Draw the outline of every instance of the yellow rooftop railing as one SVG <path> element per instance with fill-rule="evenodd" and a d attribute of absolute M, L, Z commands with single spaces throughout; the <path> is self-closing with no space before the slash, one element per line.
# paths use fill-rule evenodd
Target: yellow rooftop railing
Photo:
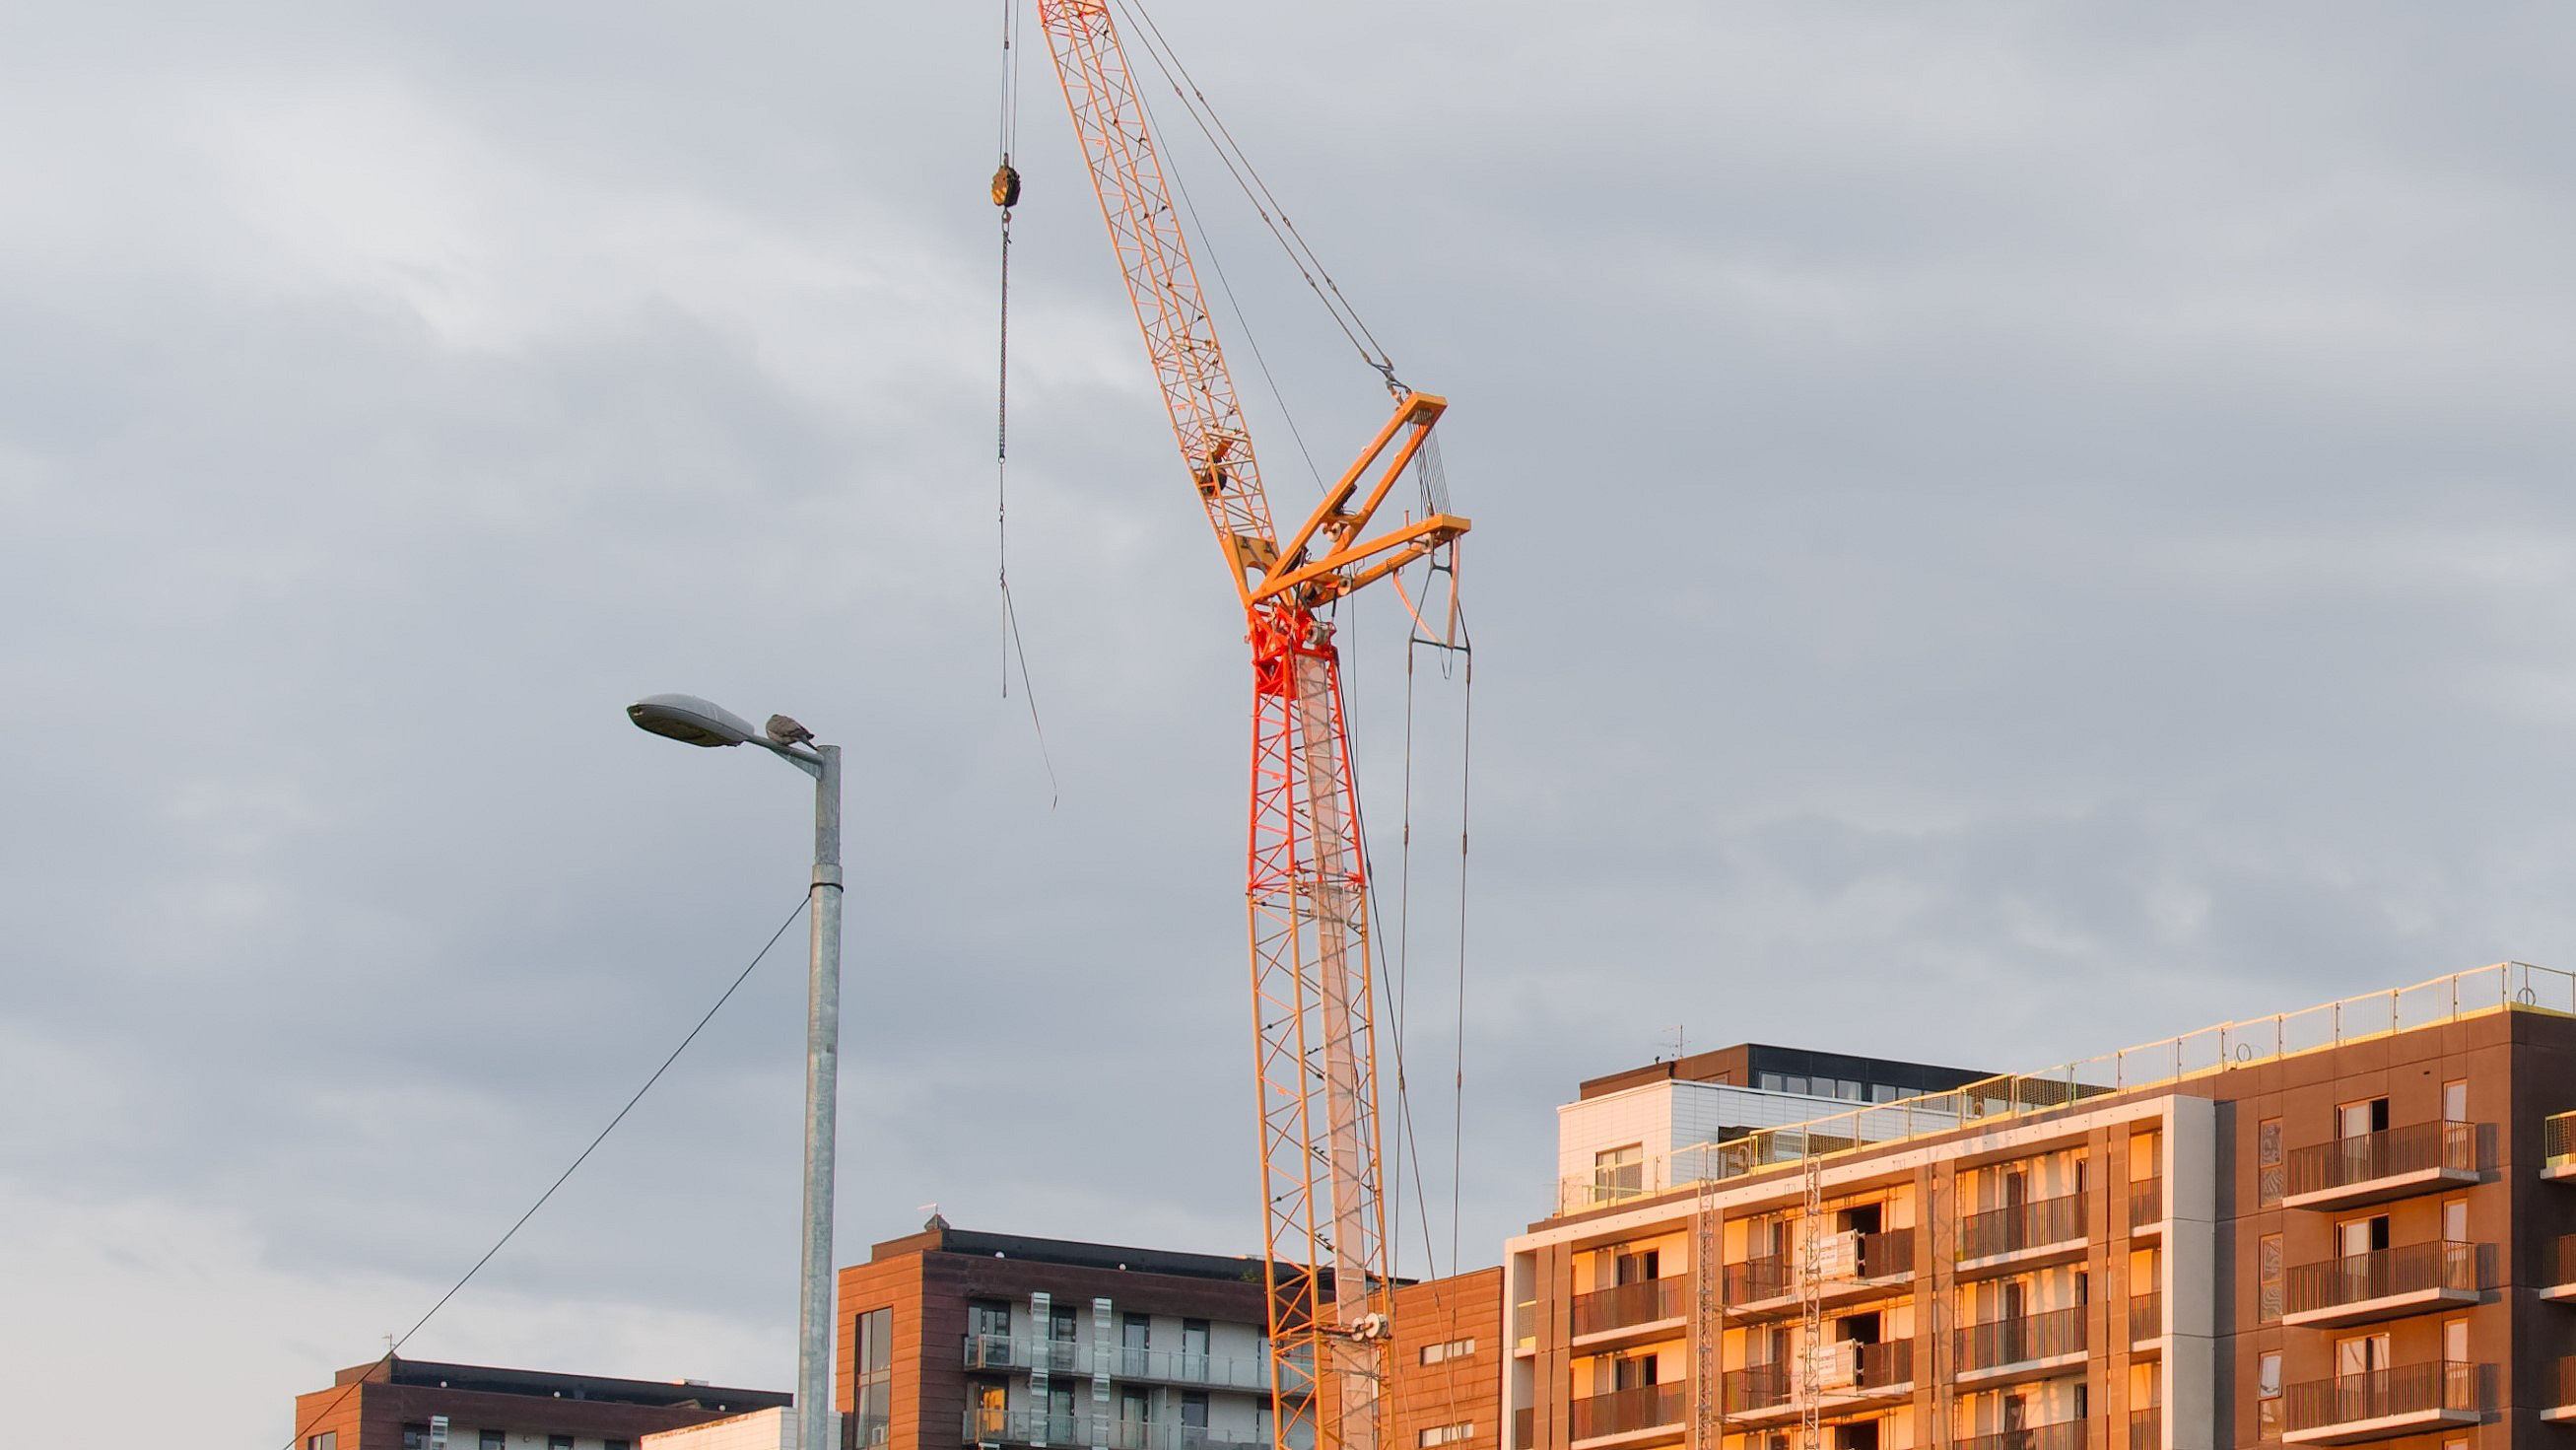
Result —
<path fill-rule="evenodd" d="M 1730 1139 L 1674 1149 L 1664 1184 L 1608 1193 L 1596 1186 L 1580 1196 L 1579 1207 L 1590 1207 L 1945 1132 L 2058 1111 L 2089 1099 L 2167 1085 L 2498 1011 L 2529 1011 L 2576 1017 L 2576 974 L 2520 962 L 2501 962 L 2382 992 L 2350 997 L 2299 1011 L 2231 1022 L 2030 1073 L 2001 1075 L 1942 1092 L 1871 1105 Z M 1579 1206 L 1561 1198 L 1561 1211 Z"/>

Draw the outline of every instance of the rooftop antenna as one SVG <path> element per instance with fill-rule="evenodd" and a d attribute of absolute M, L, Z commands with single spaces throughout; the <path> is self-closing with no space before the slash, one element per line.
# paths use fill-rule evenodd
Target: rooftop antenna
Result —
<path fill-rule="evenodd" d="M 1686 1037 L 1684 1024 L 1675 1024 L 1670 1029 L 1669 1043 L 1659 1042 L 1658 1049 L 1669 1048 L 1668 1055 L 1659 1052 L 1657 1061 L 1677 1061 L 1686 1056 Z"/>

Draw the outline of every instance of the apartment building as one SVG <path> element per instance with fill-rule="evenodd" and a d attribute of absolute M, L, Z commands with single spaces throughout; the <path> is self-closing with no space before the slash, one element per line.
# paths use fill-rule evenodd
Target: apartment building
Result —
<path fill-rule="evenodd" d="M 2459 1450 L 2541 1443 L 2576 1411 L 2576 976 L 2503 963 L 2277 1017 L 2230 1024 L 2038 1073 L 1982 1079 L 1905 1097 L 1846 1092 L 1802 1122 L 1764 1123 L 1741 1087 L 1655 1072 L 1623 1075 L 1561 1109 L 1557 1210 L 1507 1246 L 1511 1362 L 1502 1382 L 1512 1450 L 1764 1450 L 1808 1442 L 1845 1450 L 2203 1450 L 2218 1446 L 2383 1444 Z"/>
<path fill-rule="evenodd" d="M 338 1371 L 332 1386 L 296 1397 L 296 1422 L 302 1450 L 633 1450 L 645 1436 L 756 1410 L 784 1408 L 793 1402 L 789 1393 L 711 1386 L 702 1381 L 650 1381 L 391 1358 Z"/>
<path fill-rule="evenodd" d="M 958 1230 L 936 1219 L 923 1232 L 875 1245 L 868 1261 L 840 1272 L 837 1400 L 846 1417 L 845 1444 L 901 1450 L 948 1450 L 959 1446 L 1076 1447 L 1108 1450 L 1267 1450 L 1272 1434 L 1263 1266 L 1261 1260 Z"/>
<path fill-rule="evenodd" d="M 1506 1361 L 1504 1271 L 1498 1266 L 1400 1286 L 1393 1293 L 1390 1317 L 1393 1325 L 1381 1450 L 1501 1450 L 1500 1414 L 1501 1370 Z"/>
<path fill-rule="evenodd" d="M 874 1245 L 868 1262 L 843 1269 L 839 1278 L 838 1401 L 852 1450 L 950 1450 L 954 1447 L 1070 1447 L 1074 1450 L 1271 1450 L 1273 1438 L 1263 1262 L 1256 1257 L 1230 1257 L 959 1230 L 936 1218 L 920 1233 Z M 1504 1292 L 1499 1267 L 1451 1278 L 1395 1286 L 1386 1450 L 1498 1450 Z M 1290 1394 L 1311 1393 L 1311 1367 L 1293 1371 Z"/>

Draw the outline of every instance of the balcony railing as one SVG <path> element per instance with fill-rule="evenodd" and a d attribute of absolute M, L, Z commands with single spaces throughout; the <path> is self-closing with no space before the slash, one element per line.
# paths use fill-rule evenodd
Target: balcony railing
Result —
<path fill-rule="evenodd" d="M 1266 1391 L 1269 1387 L 1269 1361 L 1265 1358 L 1217 1356 L 1189 1351 L 1118 1346 L 1110 1349 L 1108 1368 L 1113 1377 L 1235 1390 Z M 1089 1374 L 1094 1368 L 1088 1348 L 1069 1341 L 1017 1338 L 1002 1335 L 970 1334 L 964 1337 L 962 1363 L 969 1370 L 1025 1370 L 1042 1365 L 1052 1373 Z M 1288 1387 L 1293 1394 L 1311 1386 L 1312 1372 L 1291 1360 Z"/>
<path fill-rule="evenodd" d="M 2428 1423 L 2480 1414 L 2490 1408 L 2492 1366 L 2461 1362 L 2432 1362 L 2291 1385 L 2288 1389 L 2287 1429 L 2290 1435 L 2363 1421 L 2407 1419 Z"/>
<path fill-rule="evenodd" d="M 1571 1403 L 1570 1439 L 1579 1441 L 1681 1424 L 1685 1413 L 1685 1383 L 1678 1382 L 1637 1387 L 1576 1400 Z"/>
<path fill-rule="evenodd" d="M 2164 1332 L 2162 1295 L 2159 1291 L 2130 1296 L 2128 1312 L 2129 1337 L 2133 1344 L 2161 1337 Z"/>
<path fill-rule="evenodd" d="M 2081 1420 L 2059 1422 L 1962 1438 L 1952 1442 L 1956 1450 L 2084 1450 L 2086 1424 Z"/>
<path fill-rule="evenodd" d="M 1917 1234 L 1913 1229 L 1905 1228 L 1856 1235 L 1856 1254 L 1850 1277 L 1867 1280 L 1909 1276 L 1915 1271 Z"/>
<path fill-rule="evenodd" d="M 1739 1305 L 1784 1297 L 1792 1291 L 1792 1265 L 1786 1257 L 1772 1256 L 1726 1264 L 1723 1274 L 1724 1298 L 1729 1305 Z"/>
<path fill-rule="evenodd" d="M 2365 1187 L 2386 1180 L 2425 1176 L 2439 1177 L 2474 1176 L 2481 1168 L 2480 1138 L 2490 1136 L 2484 1125 L 2452 1121 L 2434 1121 L 2339 1139 L 2293 1150 L 2287 1160 L 2287 1200 Z"/>
<path fill-rule="evenodd" d="M 1268 1443 L 1249 1429 L 1228 1430 L 1170 1422 L 1109 1419 L 1035 1411 L 994 1412 L 970 1409 L 964 1414 L 963 1443 L 1062 1446 L 1106 1446 L 1110 1450 L 1259 1450 Z"/>
<path fill-rule="evenodd" d="M 2087 1348 L 2087 1309 L 2080 1305 L 2025 1317 L 1990 1321 L 1954 1330 L 1955 1359 L 1960 1373 L 1971 1372 L 2083 1353 Z"/>
<path fill-rule="evenodd" d="M 1741 1415 L 1789 1404 L 1792 1391 L 1791 1371 L 1786 1365 L 1765 1365 L 1725 1372 L 1722 1381 L 1722 1414 Z"/>
<path fill-rule="evenodd" d="M 2087 1194 L 2080 1192 L 1972 1214 L 1961 1220 L 1956 1257 L 1968 1261 L 2085 1239 Z"/>
<path fill-rule="evenodd" d="M 2128 1442 L 2129 1450 L 2158 1450 L 2161 1445 L 2161 1407 L 2150 1407 L 2132 1411 L 2129 1417 Z"/>
<path fill-rule="evenodd" d="M 2159 1222 L 2163 1217 L 2163 1186 L 2160 1176 L 2130 1182 L 2128 1193 L 2128 1226 L 2133 1229 Z"/>
<path fill-rule="evenodd" d="M 1684 1316 L 1688 1281 L 1680 1275 L 1631 1283 L 1576 1296 L 1571 1305 L 1571 1332 L 1577 1338 Z"/>
<path fill-rule="evenodd" d="M 2576 1110 L 2550 1116 L 2544 1120 L 2544 1166 L 2546 1170 L 2561 1171 L 2576 1168 Z"/>
<path fill-rule="evenodd" d="M 2474 1295 L 2486 1286 L 2482 1267 L 2493 1260 L 2493 1246 L 2446 1242 L 2437 1242 L 2380 1250 L 2290 1268 L 2286 1281 L 2285 1315 L 2294 1316 L 2400 1296 L 2448 1293 Z"/>
<path fill-rule="evenodd" d="M 1857 1366 L 1857 1385 L 1864 1390 L 1911 1383 L 1914 1375 L 1913 1360 L 1914 1342 L 1908 1339 L 1859 1346 Z"/>

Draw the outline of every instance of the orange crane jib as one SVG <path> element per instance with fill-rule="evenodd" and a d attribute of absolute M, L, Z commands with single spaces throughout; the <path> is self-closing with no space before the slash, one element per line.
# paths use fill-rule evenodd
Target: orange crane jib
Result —
<path fill-rule="evenodd" d="M 1274 1445 L 1377 1450 L 1390 1309 L 1366 883 L 1337 651 L 1320 608 L 1443 549 L 1467 533 L 1470 521 L 1438 511 L 1371 536 L 1369 527 L 1447 406 L 1441 397 L 1404 391 L 1390 418 L 1300 525 L 1283 540 L 1275 527 L 1253 447 L 1120 39 L 1103 0 L 1038 0 L 1042 25 L 1185 469 L 1204 508 L 1246 617 L 1255 684 L 1246 888 L 1268 1286 Z"/>

